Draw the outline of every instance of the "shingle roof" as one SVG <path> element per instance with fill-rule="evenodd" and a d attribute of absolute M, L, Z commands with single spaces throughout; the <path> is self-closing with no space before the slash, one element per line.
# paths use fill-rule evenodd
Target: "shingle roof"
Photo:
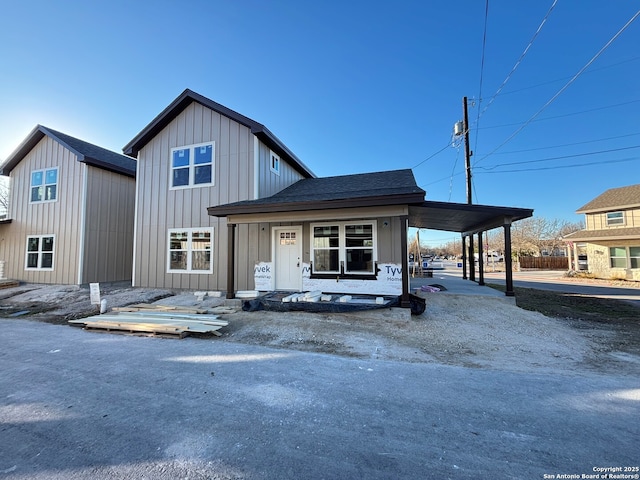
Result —
<path fill-rule="evenodd" d="M 283 190 L 269 197 L 254 200 L 242 201 L 214 207 L 208 209 L 210 215 L 219 216 L 225 216 L 229 214 L 286 211 L 295 205 L 295 209 L 313 210 L 365 206 L 374 206 L 407 203 L 420 202 L 424 199 L 425 191 L 418 187 L 411 169 L 318 178 L 302 179 Z"/>
<path fill-rule="evenodd" d="M 640 239 L 640 227 L 629 227 L 625 228 L 615 228 L 596 230 L 583 230 L 571 233 L 563 237 L 563 240 L 568 241 L 582 241 L 587 242 L 601 240 L 599 241 L 614 240 L 635 240 Z"/>
<path fill-rule="evenodd" d="M 188 89 L 187 89 L 168 106 L 122 149 L 124 153 L 132 157 L 137 157 L 139 151 L 148 143 L 164 128 L 193 102 L 198 103 L 247 127 L 265 144 L 288 162 L 294 168 L 305 177 L 315 177 L 314 173 L 270 131 L 262 124 Z"/>
<path fill-rule="evenodd" d="M 136 176 L 136 161 L 131 158 L 89 143 L 71 136 L 43 126 L 37 125 L 34 129 L 27 137 L 14 153 L 12 153 L 2 166 L 0 170 L 0 175 L 8 175 L 16 166 L 37 144 L 45 135 L 55 140 L 73 153 L 78 157 L 78 161 L 100 168 L 132 177 Z"/>
<path fill-rule="evenodd" d="M 628 186 L 610 189 L 606 191 L 576 211 L 578 213 L 590 213 L 640 207 L 640 184 Z"/>

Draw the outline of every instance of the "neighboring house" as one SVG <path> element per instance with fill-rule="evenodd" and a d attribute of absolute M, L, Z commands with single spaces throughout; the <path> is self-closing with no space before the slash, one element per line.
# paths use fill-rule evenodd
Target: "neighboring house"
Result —
<path fill-rule="evenodd" d="M 102 148 L 42 126 L 37 126 L 2 166 L 0 174 L 9 177 L 9 206 L 7 218 L 0 222 L 0 261 L 4 261 L 4 273 L 7 278 L 34 283 L 81 284 L 96 282 L 122 281 L 131 279 L 136 162 L 131 158 Z"/>
<path fill-rule="evenodd" d="M 138 159 L 135 226 L 133 286 L 211 290 L 227 290 L 227 229 L 226 220 L 208 216 L 206 207 L 267 197 L 304 178 L 313 178 L 314 174 L 276 137 L 263 125 L 187 89 L 162 112 L 124 148 L 124 153 Z M 265 225 L 244 225 L 238 231 L 239 247 L 246 254 L 240 257 L 236 269 L 241 286 L 252 284 L 257 255 L 270 245 L 252 241 L 262 238 Z"/>
<path fill-rule="evenodd" d="M 586 229 L 565 236 L 564 240 L 570 243 L 569 254 L 573 253 L 574 262 L 578 255 L 578 243 L 586 244 L 584 248 L 587 258 L 588 271 L 600 278 L 617 278 L 640 281 L 640 184 L 608 190 L 579 209 L 576 213 L 584 213 Z"/>

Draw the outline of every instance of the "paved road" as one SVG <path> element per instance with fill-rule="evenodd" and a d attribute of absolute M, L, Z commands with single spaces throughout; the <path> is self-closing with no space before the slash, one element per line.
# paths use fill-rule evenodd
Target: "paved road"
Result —
<path fill-rule="evenodd" d="M 640 288 L 626 288 L 610 286 L 589 284 L 587 279 L 583 283 L 570 279 L 564 278 L 564 272 L 554 271 L 529 271 L 525 272 L 514 272 L 513 277 L 515 286 L 579 294 L 589 296 L 629 301 L 640 306 Z M 485 282 L 490 283 L 494 282 L 504 284 L 505 272 L 497 272 L 495 273 L 485 273 Z"/>
<path fill-rule="evenodd" d="M 235 344 L 222 340 L 171 340 L 92 333 L 69 327 L 0 318 L 3 339 L 0 345 L 0 479 L 106 479 L 135 478 L 164 479 L 395 479 L 442 478 L 541 479 L 546 474 L 592 475 L 595 468 L 639 466 L 638 443 L 640 436 L 640 385 L 637 378 L 618 370 L 605 375 L 587 370 L 579 372 L 561 371 L 556 374 L 527 373 L 349 358 Z"/>

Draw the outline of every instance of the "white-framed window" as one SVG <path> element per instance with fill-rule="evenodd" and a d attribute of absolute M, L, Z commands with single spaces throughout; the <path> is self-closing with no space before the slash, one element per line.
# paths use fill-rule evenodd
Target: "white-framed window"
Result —
<path fill-rule="evenodd" d="M 624 225 L 625 221 L 624 216 L 624 212 L 620 211 L 616 212 L 610 212 L 606 213 L 606 220 L 607 226 Z"/>
<path fill-rule="evenodd" d="M 311 224 L 311 247 L 312 273 L 317 274 L 366 275 L 375 274 L 375 263 L 377 259 L 377 221 L 363 221 L 359 222 L 338 222 L 323 224 Z"/>
<path fill-rule="evenodd" d="M 27 237 L 25 268 L 27 270 L 45 270 L 50 271 L 54 269 L 54 245 L 55 235 L 34 235 Z"/>
<path fill-rule="evenodd" d="M 215 146 L 215 142 L 208 142 L 175 148 L 170 150 L 171 162 L 170 189 L 176 189 L 209 186 L 214 185 Z"/>
<path fill-rule="evenodd" d="M 30 203 L 52 202 L 57 200 L 58 172 L 58 167 L 39 170 L 35 170 L 31 172 L 30 195 Z"/>
<path fill-rule="evenodd" d="M 275 152 L 271 151 L 270 152 L 270 171 L 277 175 L 280 175 L 280 158 Z"/>
<path fill-rule="evenodd" d="M 609 247 L 610 255 L 610 264 L 611 268 L 627 268 L 627 262 L 626 247 Z"/>
<path fill-rule="evenodd" d="M 202 228 L 177 228 L 168 230 L 168 248 L 167 273 L 213 273 L 212 251 L 213 239 L 213 227 L 204 227 Z"/>
<path fill-rule="evenodd" d="M 637 246 L 633 247 L 629 247 L 630 268 L 635 269 L 640 269 L 640 246 Z"/>

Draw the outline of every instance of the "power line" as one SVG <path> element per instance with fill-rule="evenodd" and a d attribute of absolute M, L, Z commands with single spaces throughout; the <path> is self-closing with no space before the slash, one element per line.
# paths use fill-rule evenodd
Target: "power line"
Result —
<path fill-rule="evenodd" d="M 558 0 L 554 0 L 551 6 L 547 12 L 527 46 L 514 65 L 509 73 L 496 92 L 491 98 L 487 104 L 482 111 L 478 115 L 478 119 L 486 111 L 496 98 L 515 72 L 518 67 L 524 58 L 536 39 L 550 15 L 554 8 Z"/>
<path fill-rule="evenodd" d="M 477 127 L 479 123 L 480 115 L 480 106 L 482 99 L 482 93 L 483 79 L 486 47 L 487 29 L 489 6 L 489 0 L 486 0 L 485 7 L 485 14 L 484 27 L 482 48 L 481 61 L 480 77 L 478 97 L 478 112 L 475 123 Z M 477 128 L 476 130 L 475 136 L 474 151 L 477 146 L 478 138 Z"/>
<path fill-rule="evenodd" d="M 634 133 L 598 139 L 570 143 L 551 146 L 533 148 L 529 149 L 515 150 L 504 152 L 497 152 L 493 155 L 502 155 L 535 151 L 559 148 L 586 144 L 612 140 L 634 136 L 640 135 L 640 131 L 639 133 Z"/>
<path fill-rule="evenodd" d="M 514 173 L 535 171 L 552 170 L 563 169 L 580 167 L 605 164 L 620 163 L 638 160 L 640 159 L 640 157 L 632 157 L 628 158 L 615 160 L 608 160 L 593 162 L 578 164 L 568 165 L 554 166 L 525 169 L 504 170 L 500 171 L 487 171 L 477 172 L 475 173 L 486 174 Z"/>
<path fill-rule="evenodd" d="M 549 120 L 571 116 L 579 115 L 607 109 L 630 105 L 631 104 L 640 102 L 640 99 L 636 99 L 628 102 L 624 102 L 616 104 L 604 106 L 586 110 L 553 116 L 545 117 L 533 120 L 532 119 L 529 123 L 544 121 Z M 482 130 L 487 129 L 501 128 L 503 127 L 521 125 L 523 122 L 516 122 L 514 123 L 506 124 L 489 126 L 485 127 L 478 127 Z"/>
<path fill-rule="evenodd" d="M 424 163 L 433 158 L 447 149 L 452 145 L 449 142 L 446 146 L 436 152 L 420 162 L 411 168 L 411 170 L 413 170 Z"/>
<path fill-rule="evenodd" d="M 571 158 L 601 154 L 640 148 L 640 144 L 635 146 L 624 147 L 613 149 L 611 149 L 593 152 L 588 152 L 576 154 L 567 155 L 563 156 L 552 157 L 541 159 L 532 160 L 516 162 L 503 163 L 499 164 L 489 167 L 483 167 L 481 166 L 477 168 L 487 171 L 496 169 L 503 166 L 518 165 L 543 162 L 557 160 L 562 159 Z"/>
<path fill-rule="evenodd" d="M 506 144 L 516 136 L 561 95 L 586 69 L 616 40 L 640 14 L 640 9 L 632 17 L 595 55 L 549 100 L 521 126 L 504 141 L 500 144 L 491 152 L 480 159 L 475 163 L 476 165 L 481 161 L 485 159 Z"/>

